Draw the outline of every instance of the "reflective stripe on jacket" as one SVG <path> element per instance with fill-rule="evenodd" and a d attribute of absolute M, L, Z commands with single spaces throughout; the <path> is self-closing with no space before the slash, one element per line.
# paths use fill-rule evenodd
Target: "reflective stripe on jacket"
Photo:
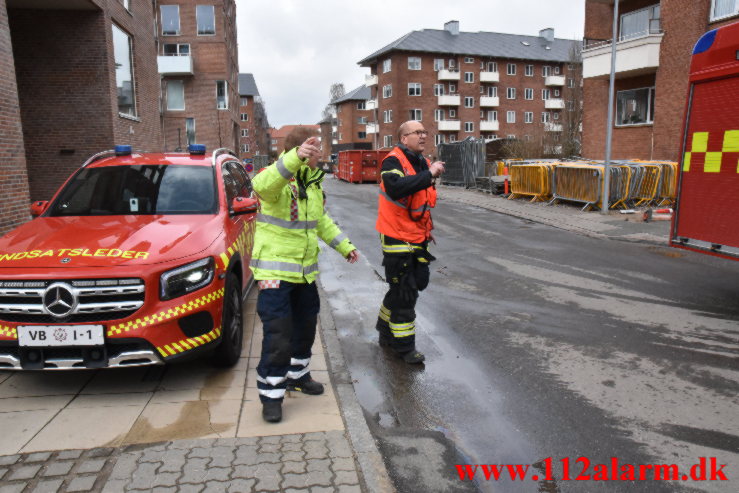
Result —
<path fill-rule="evenodd" d="M 254 177 L 252 186 L 260 199 L 260 211 L 257 216 L 256 229 L 250 267 L 256 280 L 282 280 L 297 283 L 314 282 L 318 273 L 318 237 L 345 257 L 355 248 L 324 210 L 324 197 L 321 185 L 324 175 L 324 171 L 312 169 L 298 157 L 296 148 L 282 154 L 276 162 Z M 301 197 L 301 184 L 305 185 L 305 194 Z M 297 174 L 299 179 L 293 180 Z"/>
<path fill-rule="evenodd" d="M 423 190 L 418 191 L 407 197 L 394 201 L 387 193 L 383 182 L 381 179 L 378 203 L 378 216 L 375 228 L 382 234 L 411 243 L 422 243 L 429 238 L 432 227 L 432 223 L 430 209 L 436 206 L 437 192 L 433 185 Z M 403 169 L 404 176 L 416 175 L 415 170 L 403 152 L 399 147 L 395 147 L 385 158 L 394 157 L 398 159 Z"/>

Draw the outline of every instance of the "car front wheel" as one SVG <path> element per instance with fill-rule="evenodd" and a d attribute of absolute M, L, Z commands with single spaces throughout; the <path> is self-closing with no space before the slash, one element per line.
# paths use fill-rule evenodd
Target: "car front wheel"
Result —
<path fill-rule="evenodd" d="M 221 342 L 214 352 L 212 362 L 214 366 L 223 367 L 232 367 L 237 363 L 241 355 L 243 344 L 243 320 L 242 315 L 241 292 L 239 280 L 235 274 L 229 272 L 226 282 L 223 309 Z"/>

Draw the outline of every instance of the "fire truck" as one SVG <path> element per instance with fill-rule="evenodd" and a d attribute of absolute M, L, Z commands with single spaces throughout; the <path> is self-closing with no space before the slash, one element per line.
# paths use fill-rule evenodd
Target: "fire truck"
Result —
<path fill-rule="evenodd" d="M 682 140 L 681 169 L 678 185 L 676 211 L 672 219 L 670 245 L 732 259 L 739 259 L 739 27 L 739 23 L 733 23 L 705 33 L 695 45 L 691 61 L 689 85 Z"/>

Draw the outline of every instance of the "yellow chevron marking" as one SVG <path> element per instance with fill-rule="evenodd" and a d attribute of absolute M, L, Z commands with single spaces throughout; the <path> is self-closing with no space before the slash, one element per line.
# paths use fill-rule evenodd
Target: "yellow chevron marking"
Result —
<path fill-rule="evenodd" d="M 221 328 L 217 327 L 208 333 L 203 335 L 172 342 L 170 344 L 159 347 L 157 349 L 165 358 L 171 356 L 193 349 L 205 343 L 205 341 L 211 342 L 217 339 L 221 334 Z"/>

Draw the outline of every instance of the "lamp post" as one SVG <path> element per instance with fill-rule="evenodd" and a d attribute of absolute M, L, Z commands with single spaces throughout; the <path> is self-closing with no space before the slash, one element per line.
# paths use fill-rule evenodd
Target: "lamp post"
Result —
<path fill-rule="evenodd" d="M 616 47 L 618 32 L 618 22 L 619 0 L 614 0 L 612 34 L 611 61 L 608 102 L 606 143 L 603 188 L 601 208 L 601 214 L 607 215 L 609 210 L 610 165 L 612 145 L 613 118 L 616 57 Z"/>

